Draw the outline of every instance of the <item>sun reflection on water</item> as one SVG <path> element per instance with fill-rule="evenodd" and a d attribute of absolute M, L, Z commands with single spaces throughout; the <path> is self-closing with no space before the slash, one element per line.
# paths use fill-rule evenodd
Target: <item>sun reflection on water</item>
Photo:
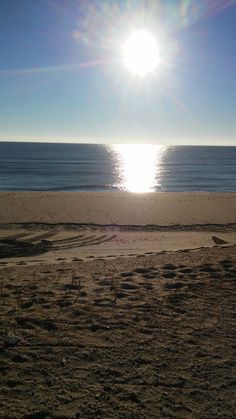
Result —
<path fill-rule="evenodd" d="M 118 172 L 119 184 L 118 186 L 120 190 L 139 193 L 155 191 L 158 183 L 159 164 L 164 146 L 144 144 L 117 144 L 111 146 L 116 163 L 116 168 Z"/>

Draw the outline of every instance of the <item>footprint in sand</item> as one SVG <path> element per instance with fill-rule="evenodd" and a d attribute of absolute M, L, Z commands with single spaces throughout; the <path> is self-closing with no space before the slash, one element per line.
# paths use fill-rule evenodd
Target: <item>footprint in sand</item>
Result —
<path fill-rule="evenodd" d="M 173 283 L 168 283 L 164 285 L 164 288 L 168 290 L 177 289 L 179 289 L 185 286 L 185 284 L 181 282 L 177 282 Z"/>
<path fill-rule="evenodd" d="M 134 272 L 140 274 L 147 274 L 151 271 L 150 270 L 149 268 L 140 267 L 135 269 L 134 268 Z"/>
<path fill-rule="evenodd" d="M 139 286 L 138 285 L 127 282 L 123 282 L 122 284 L 121 282 L 120 288 L 127 290 L 135 290 L 139 289 Z"/>
<path fill-rule="evenodd" d="M 185 274 L 189 274 L 193 272 L 193 269 L 191 268 L 186 267 L 182 269 L 180 269 L 180 273 Z"/>
<path fill-rule="evenodd" d="M 130 295 L 128 298 L 129 301 L 135 301 L 133 302 L 138 301 L 142 300 L 143 296 L 142 298 L 142 295 Z"/>
<path fill-rule="evenodd" d="M 112 281 L 108 280 L 105 279 L 100 281 L 97 283 L 101 286 L 108 286 L 112 283 L 110 282 Z"/>
<path fill-rule="evenodd" d="M 149 290 L 153 290 L 154 289 L 153 285 L 145 283 L 141 284 L 143 288 L 144 288 L 149 291 Z"/>
<path fill-rule="evenodd" d="M 154 279 L 160 275 L 156 272 L 157 273 L 149 273 L 141 275 L 143 276 L 143 278 L 148 279 Z"/>
<path fill-rule="evenodd" d="M 162 268 L 162 269 L 167 270 L 176 270 L 177 268 L 175 265 L 171 264 L 165 264 Z"/>
<path fill-rule="evenodd" d="M 172 272 L 166 272 L 165 274 L 164 272 L 162 276 L 167 279 L 171 279 L 176 277 L 176 273 Z"/>
<path fill-rule="evenodd" d="M 22 302 L 21 307 L 22 309 L 26 309 L 31 308 L 34 303 L 33 301 L 27 301 L 23 303 Z"/>
<path fill-rule="evenodd" d="M 125 277 L 130 277 L 134 276 L 134 272 L 130 271 L 128 272 L 121 272 L 119 275 L 122 277 L 127 278 Z"/>
<path fill-rule="evenodd" d="M 123 298 L 128 297 L 128 294 L 124 292 L 120 291 L 119 290 L 116 294 L 116 296 L 118 299 L 122 299 Z"/>

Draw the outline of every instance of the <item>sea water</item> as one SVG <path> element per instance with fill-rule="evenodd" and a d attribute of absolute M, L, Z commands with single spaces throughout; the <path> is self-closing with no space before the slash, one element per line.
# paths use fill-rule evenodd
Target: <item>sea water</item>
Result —
<path fill-rule="evenodd" d="M 74 144 L 0 142 L 0 191 L 129 191 L 133 192 L 178 191 L 213 191 L 217 192 L 236 191 L 236 147 L 170 146 L 161 146 L 142 144 L 137 145 L 133 144 L 116 145 Z"/>

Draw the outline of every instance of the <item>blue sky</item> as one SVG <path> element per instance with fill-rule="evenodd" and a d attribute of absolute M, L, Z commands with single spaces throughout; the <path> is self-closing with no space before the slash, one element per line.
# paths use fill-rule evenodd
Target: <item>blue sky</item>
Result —
<path fill-rule="evenodd" d="M 218 0 L 145 0 L 126 0 L 120 1 L 96 0 L 1 0 L 0 31 L 0 140 L 8 140 L 119 143 L 125 142 L 132 143 L 140 142 L 166 144 L 206 144 L 236 145 L 236 1 Z M 131 31 L 141 28 L 160 35 L 162 56 L 160 68 L 157 73 L 140 80 L 132 76 L 123 65 L 120 51 L 122 44 Z"/>

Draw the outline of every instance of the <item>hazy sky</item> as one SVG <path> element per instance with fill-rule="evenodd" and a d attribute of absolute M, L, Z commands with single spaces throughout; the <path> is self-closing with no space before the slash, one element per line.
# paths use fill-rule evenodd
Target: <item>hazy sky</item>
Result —
<path fill-rule="evenodd" d="M 155 0 L 151 1 L 61 0 L 0 0 L 0 140 L 21 140 L 97 142 L 141 142 L 180 144 L 209 144 L 236 145 L 236 1 L 216 0 Z M 135 77 L 127 71 L 122 60 L 122 47 L 132 31 L 144 29 L 154 36 L 160 48 L 160 63 L 156 72 L 144 78 Z"/>

